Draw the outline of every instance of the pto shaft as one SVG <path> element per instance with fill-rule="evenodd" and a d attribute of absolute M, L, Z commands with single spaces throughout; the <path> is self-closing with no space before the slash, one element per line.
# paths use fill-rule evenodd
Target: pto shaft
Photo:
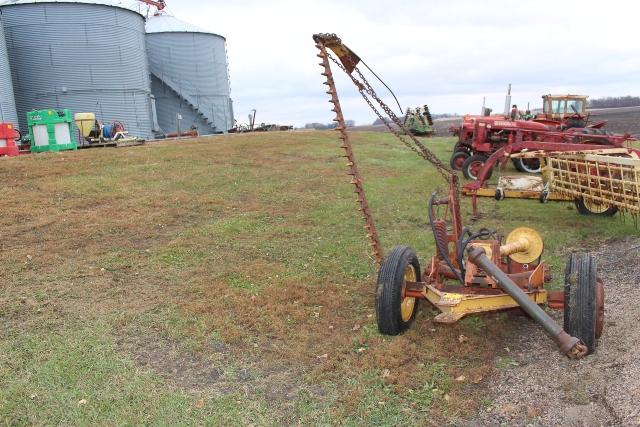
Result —
<path fill-rule="evenodd" d="M 521 308 L 543 327 L 545 331 L 558 345 L 561 352 L 571 358 L 581 358 L 587 354 L 587 347 L 577 338 L 573 337 L 568 334 L 543 310 L 537 304 L 530 300 L 526 293 L 519 287 L 497 266 L 487 257 L 483 248 L 479 246 L 473 246 L 468 249 L 469 260 L 475 264 L 496 280 L 501 289 L 509 295 L 519 304 Z"/>

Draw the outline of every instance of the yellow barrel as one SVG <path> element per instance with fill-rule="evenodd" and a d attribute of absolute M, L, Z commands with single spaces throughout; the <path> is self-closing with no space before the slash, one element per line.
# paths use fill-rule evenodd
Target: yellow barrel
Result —
<path fill-rule="evenodd" d="M 91 131 L 94 129 L 95 125 L 96 118 L 94 113 L 86 112 L 88 113 L 74 113 L 74 121 L 77 127 L 80 131 L 83 137 L 88 137 Z"/>

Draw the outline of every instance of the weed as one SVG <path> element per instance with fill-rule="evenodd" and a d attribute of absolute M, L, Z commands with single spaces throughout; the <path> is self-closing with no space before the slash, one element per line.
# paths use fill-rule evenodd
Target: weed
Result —
<path fill-rule="evenodd" d="M 498 357 L 496 360 L 496 368 L 501 370 L 508 369 L 512 369 L 518 367 L 519 367 L 519 363 L 509 356 L 504 356 L 502 357 Z"/>

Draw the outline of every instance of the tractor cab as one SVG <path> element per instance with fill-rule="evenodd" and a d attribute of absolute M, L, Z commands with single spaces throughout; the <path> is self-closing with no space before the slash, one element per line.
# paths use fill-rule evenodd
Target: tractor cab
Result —
<path fill-rule="evenodd" d="M 543 112 L 537 116 L 537 118 L 550 120 L 563 121 L 567 118 L 579 116 L 582 117 L 586 117 L 587 96 L 579 95 L 545 95 L 542 97 L 543 101 Z"/>

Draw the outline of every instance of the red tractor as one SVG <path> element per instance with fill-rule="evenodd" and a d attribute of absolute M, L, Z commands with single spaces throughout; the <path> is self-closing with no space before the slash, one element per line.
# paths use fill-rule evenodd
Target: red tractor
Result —
<path fill-rule="evenodd" d="M 543 100 L 543 112 L 534 117 L 529 114 L 523 115 L 518 113 L 508 117 L 501 115 L 480 116 L 468 115 L 464 116 L 462 125 L 458 128 L 452 128 L 452 133 L 459 137 L 449 164 L 454 169 L 461 170 L 467 179 L 476 179 L 481 168 L 491 154 L 508 145 L 513 144 L 517 133 L 525 141 L 532 141 L 579 144 L 584 143 L 607 146 L 622 147 L 626 141 L 634 140 L 630 135 L 613 134 L 604 130 L 605 121 L 589 124 L 586 109 L 586 96 L 576 95 L 544 95 Z M 535 158 L 520 158 L 512 160 L 518 171 L 535 173 L 540 171 L 540 160 Z"/>

